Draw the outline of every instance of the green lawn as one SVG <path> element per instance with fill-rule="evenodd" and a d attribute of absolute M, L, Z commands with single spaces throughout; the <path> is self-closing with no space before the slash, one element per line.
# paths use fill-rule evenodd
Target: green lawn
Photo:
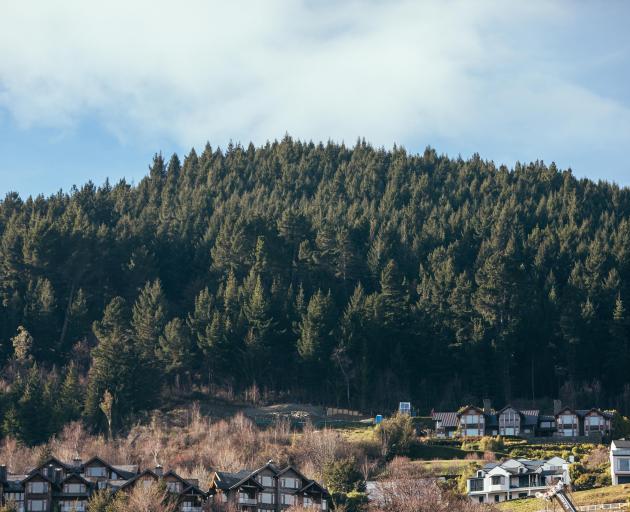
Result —
<path fill-rule="evenodd" d="M 431 474 L 440 475 L 459 475 L 468 467 L 471 462 L 470 460 L 456 459 L 449 460 L 420 460 L 412 461 L 413 465 L 421 468 Z"/>
<path fill-rule="evenodd" d="M 584 505 L 614 503 L 623 502 L 630 499 L 630 483 L 623 485 L 612 486 L 584 491 L 574 492 L 572 498 L 575 504 L 579 506 Z M 545 502 L 535 498 L 530 499 L 516 500 L 505 502 L 499 505 L 499 510 L 519 512 L 536 512 L 541 510 L 545 510 Z"/>

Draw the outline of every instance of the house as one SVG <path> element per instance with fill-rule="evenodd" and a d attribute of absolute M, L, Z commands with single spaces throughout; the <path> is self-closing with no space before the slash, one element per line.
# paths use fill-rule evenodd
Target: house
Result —
<path fill-rule="evenodd" d="M 436 436 L 440 438 L 449 438 L 457 436 L 458 423 L 459 419 L 456 412 L 432 412 L 432 417 L 435 426 L 434 428 Z"/>
<path fill-rule="evenodd" d="M 630 483 L 630 441 L 622 439 L 612 441 L 610 449 L 611 476 L 612 484 L 615 485 Z"/>
<path fill-rule="evenodd" d="M 480 437 L 485 435 L 486 429 L 486 419 L 484 414 L 484 410 L 473 406 L 465 406 L 457 412 L 458 424 L 458 430 L 463 437 Z"/>
<path fill-rule="evenodd" d="M 224 503 L 230 502 L 236 505 L 240 511 L 249 512 L 280 511 L 295 505 L 310 507 L 316 510 L 327 510 L 330 496 L 326 489 L 315 481 L 307 478 L 291 465 L 281 469 L 270 461 L 262 467 L 252 471 L 247 470 L 236 473 L 229 473 L 217 471 L 213 475 L 210 487 L 210 493 L 214 495 L 214 500 Z"/>
<path fill-rule="evenodd" d="M 561 480 L 565 484 L 570 484 L 569 469 L 569 463 L 560 457 L 555 457 L 548 460 L 510 459 L 500 463 L 490 463 L 478 470 L 475 476 L 467 480 L 467 493 L 472 500 L 481 503 L 496 503 L 508 500 L 530 497 Z"/>
<path fill-rule="evenodd" d="M 543 415 L 538 409 L 520 410 L 508 404 L 497 412 L 490 407 L 489 401 L 485 400 L 483 408 L 470 405 L 464 406 L 457 412 L 432 412 L 435 435 L 440 438 L 457 437 L 507 436 L 524 437 L 569 437 L 574 438 L 586 436 L 600 439 L 610 435 L 613 415 L 609 412 L 594 408 L 582 410 L 574 410 L 568 407 L 562 408 L 558 400 L 554 405 L 554 415 Z"/>
<path fill-rule="evenodd" d="M 201 512 L 203 506 L 206 500 L 207 494 L 200 489 L 197 479 L 184 479 L 172 470 L 164 473 L 162 466 L 158 465 L 153 469 L 146 469 L 120 485 L 119 490 L 129 492 L 138 485 L 147 486 L 163 483 L 167 491 L 177 501 L 180 512 Z"/>
<path fill-rule="evenodd" d="M 163 475 L 161 467 L 140 472 L 137 465 L 113 465 L 95 456 L 84 463 L 78 458 L 70 462 L 64 462 L 52 457 L 30 471 L 25 475 L 12 475 L 8 473 L 6 466 L 0 466 L 0 505 L 11 503 L 15 504 L 18 512 L 85 512 L 91 495 L 98 489 L 109 489 L 115 492 L 131 490 L 137 483 L 164 481 L 167 489 L 175 497 L 181 512 L 201 512 L 204 504 L 207 500 L 207 494 L 198 488 L 197 481 L 184 479 L 171 470 Z"/>
<path fill-rule="evenodd" d="M 566 407 L 556 413 L 555 417 L 556 421 L 556 427 L 555 436 L 560 437 L 577 437 L 582 436 L 597 437 L 601 438 L 610 434 L 612 429 L 612 419 L 613 415 L 609 412 L 594 408 L 586 410 L 576 410 Z"/>

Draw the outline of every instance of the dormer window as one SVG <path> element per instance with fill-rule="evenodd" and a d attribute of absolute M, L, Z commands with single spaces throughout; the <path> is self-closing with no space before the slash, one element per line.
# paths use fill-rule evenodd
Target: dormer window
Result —
<path fill-rule="evenodd" d="M 91 477 L 106 477 L 107 475 L 107 468 L 102 466 L 91 466 L 86 469 L 86 476 Z"/>

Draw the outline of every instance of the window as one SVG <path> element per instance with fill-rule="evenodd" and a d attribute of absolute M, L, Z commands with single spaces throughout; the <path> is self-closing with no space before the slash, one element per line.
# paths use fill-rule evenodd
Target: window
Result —
<path fill-rule="evenodd" d="M 309 507 L 313 505 L 312 499 L 308 497 L 305 496 L 303 500 L 303 504 L 305 507 Z"/>
<path fill-rule="evenodd" d="M 154 480 L 151 478 L 146 478 L 142 480 L 142 484 L 145 489 L 149 488 L 154 484 Z"/>
<path fill-rule="evenodd" d="M 60 504 L 60 512 L 86 512 L 86 501 L 61 501 Z"/>
<path fill-rule="evenodd" d="M 299 487 L 299 480 L 295 478 L 282 478 L 281 481 L 281 486 L 285 488 L 298 489 Z"/>
<path fill-rule="evenodd" d="M 28 482 L 27 487 L 27 492 L 31 494 L 43 494 L 48 492 L 48 482 L 40 482 L 36 481 L 34 482 Z"/>
<path fill-rule="evenodd" d="M 497 476 L 492 476 L 492 485 L 502 485 L 503 483 L 503 476 L 495 475 Z"/>
<path fill-rule="evenodd" d="M 168 491 L 174 493 L 179 493 L 182 491 L 182 487 L 181 482 L 177 481 L 168 481 L 167 480 L 166 485 Z"/>
<path fill-rule="evenodd" d="M 68 483 L 64 484 L 64 493 L 84 493 L 86 492 L 86 488 L 84 484 L 80 483 Z"/>
<path fill-rule="evenodd" d="M 500 500 L 500 496 L 499 495 L 495 495 L 494 498 L 494 500 L 497 504 Z"/>
<path fill-rule="evenodd" d="M 282 495 L 281 493 L 281 503 L 284 505 L 289 505 L 291 506 L 295 504 L 295 496 L 290 494 L 283 493 Z"/>
<path fill-rule="evenodd" d="M 484 483 L 483 479 L 470 479 L 470 492 L 478 492 L 483 491 Z"/>
<path fill-rule="evenodd" d="M 619 471 L 630 472 L 630 458 L 625 458 L 623 459 L 618 459 L 617 462 L 617 470 Z"/>
<path fill-rule="evenodd" d="M 264 487 L 273 487 L 273 478 L 270 476 L 260 476 L 259 481 Z"/>
<path fill-rule="evenodd" d="M 29 512 L 33 512 L 46 511 L 47 509 L 47 500 L 28 500 L 27 507 L 27 511 Z"/>
<path fill-rule="evenodd" d="M 98 466 L 91 466 L 93 467 L 88 467 L 86 470 L 86 475 L 90 477 L 106 477 L 107 475 L 107 469 L 106 467 Z"/>
<path fill-rule="evenodd" d="M 322 510 L 327 510 L 328 506 L 327 504 L 327 500 L 323 499 L 322 498 L 321 506 Z"/>
<path fill-rule="evenodd" d="M 275 495 L 272 493 L 267 492 L 263 492 L 259 494 L 259 502 L 263 504 L 274 504 L 275 502 Z"/>

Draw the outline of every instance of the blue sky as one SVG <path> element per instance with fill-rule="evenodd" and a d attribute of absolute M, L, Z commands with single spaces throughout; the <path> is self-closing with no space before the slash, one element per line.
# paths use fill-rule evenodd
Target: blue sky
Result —
<path fill-rule="evenodd" d="M 260 144 L 288 133 L 303 140 L 337 140 L 352 144 L 360 136 L 378 146 L 404 145 L 410 151 L 421 151 L 428 145 L 452 156 L 480 153 L 482 157 L 512 166 L 515 161 L 542 160 L 573 169 L 575 174 L 630 185 L 630 163 L 625 151 L 630 138 L 630 2 L 529 1 L 525 2 L 433 0 L 298 1 L 284 0 L 215 2 L 211 1 L 113 0 L 96 8 L 81 0 L 33 1 L 8 0 L 0 4 L 0 195 L 15 189 L 23 195 L 54 192 L 90 180 L 101 184 L 105 178 L 138 181 L 146 172 L 153 153 L 184 153 L 207 142 L 225 147 L 230 140 Z"/>

